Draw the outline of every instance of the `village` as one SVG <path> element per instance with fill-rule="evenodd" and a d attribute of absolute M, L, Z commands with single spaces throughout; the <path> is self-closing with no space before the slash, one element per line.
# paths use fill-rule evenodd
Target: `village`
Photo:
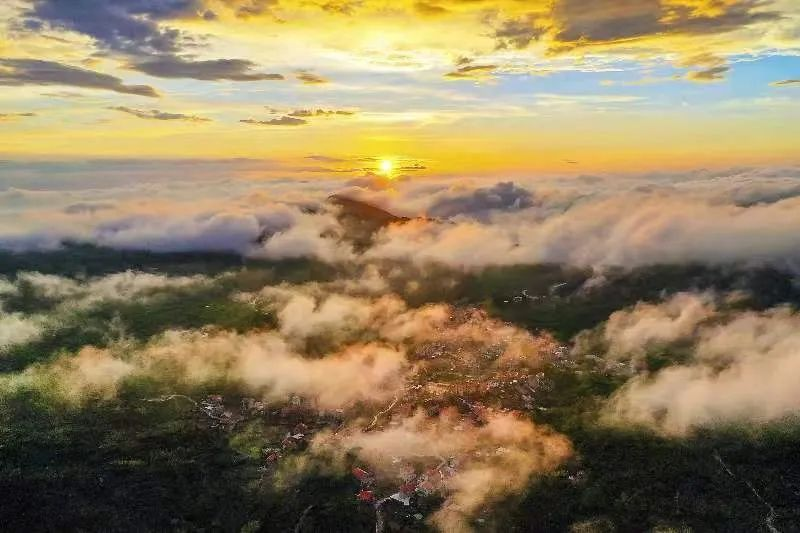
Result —
<path fill-rule="evenodd" d="M 193 404 L 197 423 L 209 430 L 233 435 L 256 422 L 263 431 L 257 446 L 257 467 L 263 483 L 270 483 L 284 465 L 309 452 L 319 434 L 336 435 L 357 432 L 367 434 L 401 428 L 402 424 L 419 413 L 432 420 L 447 413 L 453 432 L 469 432 L 486 425 L 490 417 L 500 413 L 532 419 L 547 415 L 556 386 L 555 375 L 612 374 L 627 371 L 625 363 L 612 363 L 593 355 L 576 355 L 572 346 L 559 343 L 547 335 L 537 337 L 492 319 L 482 310 L 475 308 L 453 308 L 448 321 L 437 326 L 433 334 L 410 345 L 406 356 L 415 369 L 405 377 L 400 390 L 387 403 L 359 402 L 336 409 L 324 408 L 312 397 L 290 394 L 282 401 L 234 394 L 210 394 L 197 400 L 181 395 L 172 395 L 149 401 L 186 400 Z M 375 511 L 376 532 L 415 530 L 439 509 L 452 490 L 451 481 L 461 470 L 475 462 L 500 458 L 508 451 L 503 446 L 477 448 L 453 454 L 424 453 L 396 458 L 389 454 L 377 465 L 361 459 L 356 450 L 342 474 L 353 480 L 352 501 Z M 579 462 L 567 466 L 558 474 L 572 484 L 583 484 L 585 475 Z M 550 292 L 554 298 L 561 286 L 557 284 Z"/>
<path fill-rule="evenodd" d="M 499 366 L 494 364 L 503 352 L 499 346 L 432 341 L 418 345 L 410 356 L 412 360 L 420 362 L 422 370 L 406 383 L 402 391 L 385 406 L 377 408 L 364 405 L 334 410 L 320 409 L 314 400 L 293 393 L 280 405 L 250 396 L 240 397 L 211 394 L 197 401 L 183 395 L 172 395 L 147 401 L 186 400 L 192 403 L 197 421 L 209 430 L 234 433 L 243 425 L 257 420 L 273 430 L 261 445 L 258 471 L 267 483 L 287 458 L 306 452 L 317 434 L 324 431 L 336 434 L 356 418 L 365 420 L 359 431 L 366 433 L 398 427 L 402 421 L 420 410 L 432 418 L 445 411 L 458 413 L 453 431 L 462 431 L 485 424 L 489 412 L 518 413 L 547 411 L 538 398 L 553 391 L 554 384 L 544 371 L 524 366 Z M 367 464 L 354 459 L 349 471 L 356 486 L 351 498 L 375 509 L 376 532 L 411 530 L 436 510 L 448 492 L 448 483 L 463 465 L 474 459 L 469 456 L 420 456 L 412 458 L 386 457 L 391 464 L 391 475 L 377 473 Z M 572 369 L 576 366 L 569 346 L 552 344 L 547 362 L 555 368 Z M 573 482 L 580 483 L 582 474 L 577 467 L 563 473 Z M 472 452 L 482 454 L 504 454 L 505 449 L 498 449 Z M 476 320 L 474 313 L 465 312 L 457 321 Z"/>

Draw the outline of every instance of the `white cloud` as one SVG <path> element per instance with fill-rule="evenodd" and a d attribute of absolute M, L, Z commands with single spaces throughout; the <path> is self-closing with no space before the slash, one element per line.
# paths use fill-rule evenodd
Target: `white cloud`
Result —
<path fill-rule="evenodd" d="M 27 343 L 38 338 L 44 332 L 46 324 L 44 317 L 38 315 L 28 316 L 18 313 L 5 313 L 0 309 L 0 350 L 4 350 L 16 345 Z"/>
<path fill-rule="evenodd" d="M 708 313 L 709 308 L 698 307 L 672 322 L 671 332 L 663 340 L 683 340 L 692 344 L 691 358 L 687 363 L 671 366 L 652 374 L 638 374 L 613 395 L 607 408 L 608 419 L 616 422 L 641 424 L 670 435 L 686 435 L 698 428 L 742 423 L 760 425 L 800 414 L 800 396 L 797 389 L 797 377 L 800 365 L 800 316 L 789 308 L 777 308 L 762 312 L 739 312 L 729 316 L 720 312 Z M 690 314 L 700 319 L 712 316 L 715 320 L 700 325 L 689 318 Z M 653 315 L 655 308 L 650 308 L 646 314 Z M 674 300 L 667 303 L 667 307 L 676 305 Z"/>
<path fill-rule="evenodd" d="M 426 458 L 436 461 L 453 458 L 456 465 L 444 482 L 446 496 L 443 505 L 431 518 L 440 531 L 453 532 L 472 532 L 470 521 L 480 509 L 524 488 L 533 476 L 550 472 L 571 455 L 572 449 L 568 439 L 546 427 L 537 425 L 516 413 L 486 411 L 484 423 L 479 425 L 460 416 L 454 409 L 433 417 L 427 416 L 420 411 L 409 417 L 396 419 L 396 424 L 379 430 L 364 432 L 358 427 L 346 428 L 336 433 L 326 432 L 316 436 L 311 448 L 317 454 L 332 454 L 341 459 L 346 452 L 353 451 L 380 474 L 386 476 L 396 475 L 397 465 Z"/>

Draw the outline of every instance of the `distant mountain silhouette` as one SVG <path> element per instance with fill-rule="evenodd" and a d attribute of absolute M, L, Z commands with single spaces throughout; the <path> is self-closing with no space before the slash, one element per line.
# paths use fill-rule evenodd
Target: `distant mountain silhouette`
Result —
<path fill-rule="evenodd" d="M 369 223 L 381 227 L 393 223 L 410 221 L 410 218 L 397 216 L 383 209 L 366 202 L 337 194 L 328 197 L 328 202 L 340 208 L 340 217 L 344 217 L 356 219 L 365 223 Z"/>
<path fill-rule="evenodd" d="M 337 194 L 328 197 L 328 202 L 338 208 L 337 217 L 345 232 L 345 239 L 353 243 L 356 249 L 365 249 L 371 244 L 374 234 L 381 229 L 389 225 L 408 222 L 410 218 L 395 215 L 383 209 L 366 202 Z"/>

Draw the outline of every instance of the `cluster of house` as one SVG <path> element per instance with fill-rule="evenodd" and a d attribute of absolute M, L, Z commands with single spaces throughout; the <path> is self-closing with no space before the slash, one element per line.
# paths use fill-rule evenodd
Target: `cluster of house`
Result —
<path fill-rule="evenodd" d="M 235 413 L 224 405 L 224 398 L 220 395 L 209 395 L 198 403 L 198 408 L 210 421 L 210 427 L 214 428 L 231 429 L 242 420 L 241 415 Z"/>
<path fill-rule="evenodd" d="M 569 283 L 561 282 L 562 283 L 557 283 L 550 286 L 546 295 L 530 295 L 527 289 L 523 289 L 519 294 L 515 295 L 509 300 L 503 300 L 503 303 L 521 303 L 526 300 L 533 301 L 545 300 L 549 298 L 559 298 L 565 289 L 568 287 Z"/>
<path fill-rule="evenodd" d="M 352 474 L 360 481 L 360 489 L 356 496 L 359 501 L 372 504 L 379 507 L 389 500 L 394 500 L 410 507 L 412 499 L 415 495 L 429 496 L 443 489 L 448 479 L 452 478 L 457 472 L 457 460 L 453 457 L 441 461 L 437 466 L 429 468 L 420 473 L 413 465 L 404 465 L 400 471 L 397 491 L 381 499 L 377 498 L 375 494 L 375 475 L 359 467 L 353 467 Z"/>
<path fill-rule="evenodd" d="M 282 440 L 279 447 L 266 447 L 262 449 L 262 456 L 267 465 L 261 469 L 267 471 L 270 466 L 274 465 L 287 453 L 304 449 L 308 443 L 307 439 L 309 430 L 308 426 L 304 422 L 300 422 L 293 427 L 291 431 L 288 431 Z"/>
<path fill-rule="evenodd" d="M 208 427 L 229 431 L 239 423 L 257 418 L 268 419 L 272 426 L 287 428 L 284 436 L 279 443 L 262 448 L 261 452 L 264 463 L 259 469 L 263 472 L 270 471 L 287 454 L 305 449 L 313 432 L 321 427 L 335 428 L 342 424 L 342 412 L 320 412 L 308 401 L 297 395 L 291 395 L 286 403 L 279 407 L 270 405 L 262 400 L 250 397 L 242 398 L 238 409 L 230 403 L 226 404 L 222 395 L 212 394 L 197 402 L 188 397 L 180 395 L 172 395 L 167 398 L 182 397 L 195 404 L 197 412 L 207 421 Z M 150 401 L 164 400 L 161 398 Z M 314 425 L 312 429 L 308 424 Z"/>

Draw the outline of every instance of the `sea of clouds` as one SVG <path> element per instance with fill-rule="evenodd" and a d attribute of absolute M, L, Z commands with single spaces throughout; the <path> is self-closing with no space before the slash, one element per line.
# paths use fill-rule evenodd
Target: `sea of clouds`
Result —
<path fill-rule="evenodd" d="M 442 531 L 467 531 L 478 510 L 524 489 L 532 477 L 558 469 L 573 453 L 569 438 L 512 411 L 486 409 L 472 422 L 447 409 L 435 414 L 420 410 L 397 413 L 394 423 L 365 433 L 362 412 L 374 412 L 418 385 L 432 400 L 450 398 L 425 379 L 432 366 L 412 356 L 424 346 L 443 347 L 443 362 L 489 380 L 508 372 L 534 372 L 550 361 L 557 343 L 547 332 L 533 333 L 473 309 L 466 314 L 450 301 L 413 306 L 404 297 L 414 289 L 412 276 L 393 271 L 392 263 L 422 269 L 434 264 L 460 272 L 500 265 L 559 263 L 596 269 L 592 282 L 602 283 L 603 268 L 685 263 L 770 265 L 795 271 L 800 254 L 800 169 L 740 169 L 631 176 L 587 176 L 517 180 L 365 177 L 353 180 L 263 180 L 252 176 L 219 178 L 219 168 L 192 179 L 147 168 L 137 181 L 67 173 L 53 185 L 35 176 L 41 169 L 21 167 L 0 180 L 0 247 L 15 252 L 58 249 L 71 240 L 121 249 L 229 252 L 262 259 L 310 258 L 342 267 L 334 280 L 273 284 L 228 296 L 275 318 L 272 326 L 240 331 L 212 328 L 164 331 L 141 343 L 120 338 L 104 346 L 84 346 L 0 376 L 0 396 L 33 389 L 77 409 L 88 399 L 118 399 L 128 380 L 155 380 L 167 393 L 194 387 L 231 386 L 276 404 L 296 394 L 311 400 L 319 410 L 351 413 L 343 427 L 314 436 L 307 457 L 344 473 L 346 455 L 354 450 L 375 472 L 390 475 L 395 463 L 421 455 L 468 457 L 452 479 L 442 507 L 430 519 Z M 757 427 L 797 415 L 800 405 L 796 376 L 800 373 L 800 315 L 790 307 L 746 311 L 736 305 L 742 294 L 688 291 L 617 311 L 593 330 L 582 332 L 570 343 L 575 361 L 597 357 L 624 377 L 624 385 L 603 403 L 598 423 L 641 428 L 671 437 L 691 436 L 696 430 L 742 423 Z M 180 276 L 135 272 L 77 279 L 28 271 L 0 280 L 0 353 L 42 338 L 97 306 L 156 298 L 172 290 L 210 287 L 227 276 Z M 349 238 L 331 194 L 363 201 L 409 219 L 379 229 L 368 246 L 359 248 Z M 24 293 L 50 305 L 36 312 L 6 311 L 6 304 Z M 677 364 L 651 371 L 644 361 L 655 350 L 681 354 Z M 487 349 L 498 355 L 490 365 L 481 359 Z"/>
<path fill-rule="evenodd" d="M 800 232 L 800 168 L 701 171 L 671 174 L 583 176 L 508 180 L 400 177 L 392 181 L 374 175 L 351 180 L 226 178 L 223 170 L 191 178 L 169 166 L 164 170 L 149 169 L 143 178 L 127 182 L 115 176 L 104 182 L 93 173 L 90 180 L 73 173 L 49 186 L 38 167 L 24 172 L 18 169 L 0 182 L 0 247 L 12 250 L 54 249 L 66 241 L 88 242 L 115 248 L 160 251 L 219 251 L 272 259 L 307 257 L 333 263 L 377 259 L 410 259 L 421 264 L 438 263 L 460 268 L 551 262 L 587 266 L 631 266 L 684 262 L 771 264 L 793 268 L 797 265 Z M 368 249 L 355 251 L 346 241 L 346 230 L 336 221 L 337 208 L 325 201 L 332 193 L 360 200 L 413 220 L 383 228 Z"/>

